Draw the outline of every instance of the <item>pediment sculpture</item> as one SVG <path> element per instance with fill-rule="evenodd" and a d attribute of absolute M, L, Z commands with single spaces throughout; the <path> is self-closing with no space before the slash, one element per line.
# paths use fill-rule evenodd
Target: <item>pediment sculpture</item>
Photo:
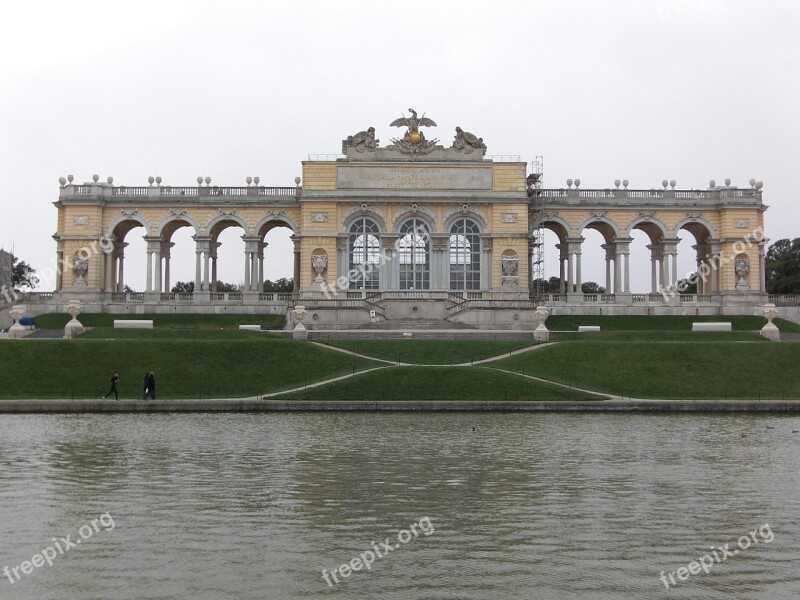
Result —
<path fill-rule="evenodd" d="M 483 138 L 478 137 L 472 133 L 463 131 L 462 127 L 456 127 L 456 135 L 452 147 L 454 149 L 465 154 L 470 154 L 476 150 L 480 151 L 482 155 L 485 155 L 487 147 L 483 142 Z"/>
<path fill-rule="evenodd" d="M 374 152 L 379 142 L 375 137 L 375 127 L 369 127 L 366 131 L 362 131 L 348 137 L 342 141 L 342 153 L 347 155 L 347 149 L 351 148 L 358 152 L 362 153 L 365 151 Z"/>

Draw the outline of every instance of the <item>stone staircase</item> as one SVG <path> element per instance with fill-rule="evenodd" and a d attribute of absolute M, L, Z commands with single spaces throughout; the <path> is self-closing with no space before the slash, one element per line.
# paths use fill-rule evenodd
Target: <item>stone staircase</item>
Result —
<path fill-rule="evenodd" d="M 434 330 L 457 329 L 475 329 L 474 327 L 460 323 L 440 319 L 418 318 L 408 318 L 404 319 L 394 319 L 382 320 L 372 323 L 362 325 L 357 329 L 386 330 Z"/>

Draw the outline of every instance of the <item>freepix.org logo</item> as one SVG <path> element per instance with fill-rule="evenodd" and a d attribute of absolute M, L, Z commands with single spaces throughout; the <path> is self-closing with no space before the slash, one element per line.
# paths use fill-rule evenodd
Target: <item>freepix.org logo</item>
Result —
<path fill-rule="evenodd" d="M 322 568 L 322 576 L 330 588 L 335 583 L 339 583 L 338 577 L 347 578 L 354 572 L 365 568 L 369 571 L 376 559 L 382 558 L 419 536 L 420 531 L 426 536 L 432 535 L 435 531 L 434 526 L 429 517 L 423 517 L 418 522 L 412 523 L 409 529 L 400 530 L 397 535 L 397 543 L 392 543 L 392 538 L 387 538 L 382 542 L 378 543 L 372 542 L 372 550 L 368 550 L 353 558 L 349 561 L 330 571 Z"/>
<path fill-rule="evenodd" d="M 42 568 L 45 564 L 52 566 L 54 560 L 82 543 L 82 541 L 90 539 L 94 534 L 100 532 L 101 528 L 106 532 L 112 531 L 115 527 L 115 522 L 110 513 L 106 512 L 78 529 L 78 535 L 73 541 L 72 534 L 59 538 L 52 538 L 53 545 L 47 547 L 27 560 L 16 566 L 11 567 L 5 566 L 3 570 L 4 576 L 13 584 L 19 581 L 23 575 L 30 575 L 35 568 Z"/>

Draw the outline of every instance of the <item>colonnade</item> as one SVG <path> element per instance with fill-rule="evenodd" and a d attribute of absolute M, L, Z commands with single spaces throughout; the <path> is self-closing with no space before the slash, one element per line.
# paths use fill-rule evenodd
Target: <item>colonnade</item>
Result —
<path fill-rule="evenodd" d="M 600 246 L 605 252 L 605 289 L 608 294 L 631 294 L 630 281 L 630 245 L 634 238 L 615 238 L 612 242 L 605 243 Z M 651 255 L 651 294 L 657 294 L 663 288 L 669 288 L 676 285 L 682 276 L 678 273 L 678 246 L 680 239 L 663 239 L 659 242 L 647 245 Z M 559 250 L 559 277 L 561 281 L 560 294 L 581 293 L 582 280 L 582 245 L 586 238 L 566 238 L 555 247 Z M 697 294 L 717 293 L 720 289 L 719 272 L 720 250 L 718 241 L 712 240 L 707 243 L 694 245 L 698 273 L 707 273 L 709 277 L 697 277 Z M 763 275 L 763 256 L 761 256 L 762 270 Z"/>
<path fill-rule="evenodd" d="M 176 244 L 159 236 L 143 236 L 146 243 L 146 270 L 145 293 L 157 293 L 168 292 L 172 289 L 171 280 L 171 250 Z M 194 290 L 216 292 L 218 250 L 222 244 L 211 237 L 195 235 L 191 237 L 195 242 L 195 267 Z M 264 253 L 269 243 L 258 237 L 242 236 L 245 245 L 244 292 L 261 292 L 264 280 Z M 104 253 L 104 291 L 109 292 L 123 292 L 125 285 L 125 250 L 129 243 L 115 239 L 113 247 Z M 291 239 L 294 243 L 294 282 L 297 289 L 300 272 L 300 257 L 299 238 L 293 235 Z"/>

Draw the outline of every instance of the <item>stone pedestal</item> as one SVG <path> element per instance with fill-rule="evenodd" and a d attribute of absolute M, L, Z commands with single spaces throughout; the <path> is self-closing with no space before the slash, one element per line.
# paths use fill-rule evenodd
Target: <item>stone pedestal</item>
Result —
<path fill-rule="evenodd" d="M 773 341 L 780 341 L 780 332 L 777 326 L 772 323 L 772 320 L 777 317 L 778 313 L 774 304 L 766 304 L 762 306 L 762 315 L 769 321 L 761 330 L 761 336 Z"/>
<path fill-rule="evenodd" d="M 534 312 L 533 318 L 536 325 L 534 332 L 534 339 L 538 341 L 549 342 L 549 331 L 545 325 L 545 322 L 551 313 L 548 308 L 544 306 L 538 306 Z"/>
<path fill-rule="evenodd" d="M 64 334 L 64 339 L 71 339 L 83 333 L 84 329 L 83 325 L 77 320 L 77 316 L 83 311 L 83 305 L 79 302 L 73 301 L 68 304 L 67 311 L 72 318 L 65 327 Z"/>
<path fill-rule="evenodd" d="M 18 339 L 24 337 L 27 333 L 24 327 L 19 324 L 19 320 L 25 315 L 25 306 L 17 305 L 11 308 L 9 312 L 12 319 L 13 323 L 8 332 L 8 339 Z"/>
<path fill-rule="evenodd" d="M 296 324 L 293 330 L 293 340 L 306 340 L 308 337 L 308 332 L 302 322 L 305 318 L 307 313 L 305 307 L 301 305 L 296 305 L 292 313 Z"/>

